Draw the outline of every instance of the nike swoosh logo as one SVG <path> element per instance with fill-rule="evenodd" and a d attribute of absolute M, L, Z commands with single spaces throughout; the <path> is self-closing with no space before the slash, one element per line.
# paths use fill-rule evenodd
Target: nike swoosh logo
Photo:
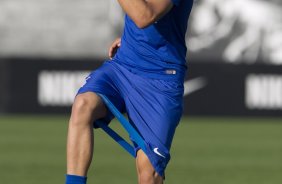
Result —
<path fill-rule="evenodd" d="M 203 88 L 207 85 L 207 80 L 203 77 L 199 77 L 197 78 L 196 78 L 189 80 L 185 82 L 184 83 L 184 92 L 183 96 L 186 96 L 191 94 Z"/>
<path fill-rule="evenodd" d="M 164 158 L 166 157 L 164 156 L 160 153 L 159 154 L 158 148 L 154 148 L 153 151 L 158 155 Z"/>

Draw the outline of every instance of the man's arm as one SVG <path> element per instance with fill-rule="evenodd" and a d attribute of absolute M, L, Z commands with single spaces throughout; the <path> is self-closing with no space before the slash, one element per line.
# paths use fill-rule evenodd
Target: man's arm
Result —
<path fill-rule="evenodd" d="M 139 28 L 144 28 L 150 25 L 159 19 L 169 11 L 173 6 L 173 4 L 171 0 L 118 0 L 119 3 L 128 16 L 130 17 Z"/>

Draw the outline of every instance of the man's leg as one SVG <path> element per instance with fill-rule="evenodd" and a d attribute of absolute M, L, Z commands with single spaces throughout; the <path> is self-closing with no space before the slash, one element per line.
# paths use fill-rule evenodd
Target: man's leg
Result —
<path fill-rule="evenodd" d="M 160 176 L 154 169 L 146 154 L 140 149 L 137 153 L 136 162 L 137 171 L 138 177 L 138 183 L 141 184 L 163 184 L 163 177 Z"/>
<path fill-rule="evenodd" d="M 80 94 L 76 96 L 72 109 L 71 117 L 69 121 L 69 125 L 67 143 L 67 175 L 86 176 L 87 172 L 91 162 L 93 153 L 93 121 L 94 121 L 105 116 L 107 112 L 107 110 L 103 103 L 102 99 L 94 93 L 90 92 L 85 92 L 87 93 Z"/>

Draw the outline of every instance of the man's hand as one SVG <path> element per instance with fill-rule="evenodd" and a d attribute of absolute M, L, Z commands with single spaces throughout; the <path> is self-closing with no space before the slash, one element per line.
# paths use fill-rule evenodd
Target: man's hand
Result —
<path fill-rule="evenodd" d="M 112 59 L 116 53 L 118 49 L 121 45 L 121 38 L 117 38 L 112 44 L 109 49 L 109 50 L 108 54 L 110 59 Z"/>

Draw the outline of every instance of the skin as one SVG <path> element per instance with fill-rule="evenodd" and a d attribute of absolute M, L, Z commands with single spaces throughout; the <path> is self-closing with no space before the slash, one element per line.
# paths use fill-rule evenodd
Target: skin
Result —
<path fill-rule="evenodd" d="M 173 6 L 171 0 L 118 0 L 119 3 L 128 16 L 130 17 L 139 28 L 144 28 L 150 25 L 155 22 L 168 12 Z"/>
<path fill-rule="evenodd" d="M 73 175 L 86 176 L 92 159 L 94 142 L 93 127 L 93 121 L 103 117 L 106 115 L 107 110 L 100 97 L 95 94 L 96 93 L 88 92 L 87 93 L 81 94 L 76 96 L 72 109 L 72 113 L 69 122 L 68 134 L 67 143 L 67 173 Z"/>
<path fill-rule="evenodd" d="M 107 110 L 101 98 L 93 92 L 88 92 L 77 95 L 73 104 L 71 116 L 69 122 L 67 145 L 67 174 L 82 176 L 87 176 L 87 172 L 91 163 L 92 159 L 94 143 L 93 121 L 101 118 L 105 116 L 107 112 Z M 171 0 L 118 0 L 118 1 L 123 9 L 131 18 L 139 28 L 144 28 L 152 24 L 168 12 L 173 6 Z M 163 179 L 154 169 L 145 153 L 141 150 L 137 151 L 136 164 L 138 179 L 138 184 L 163 184 Z M 112 44 L 109 49 L 108 55 L 111 59 L 115 55 L 118 49 L 121 45 L 121 39 L 117 38 Z"/>
<path fill-rule="evenodd" d="M 108 54 L 109 58 L 112 59 L 116 53 L 118 49 L 121 45 L 121 38 L 117 38 L 111 45 L 109 49 Z"/>

